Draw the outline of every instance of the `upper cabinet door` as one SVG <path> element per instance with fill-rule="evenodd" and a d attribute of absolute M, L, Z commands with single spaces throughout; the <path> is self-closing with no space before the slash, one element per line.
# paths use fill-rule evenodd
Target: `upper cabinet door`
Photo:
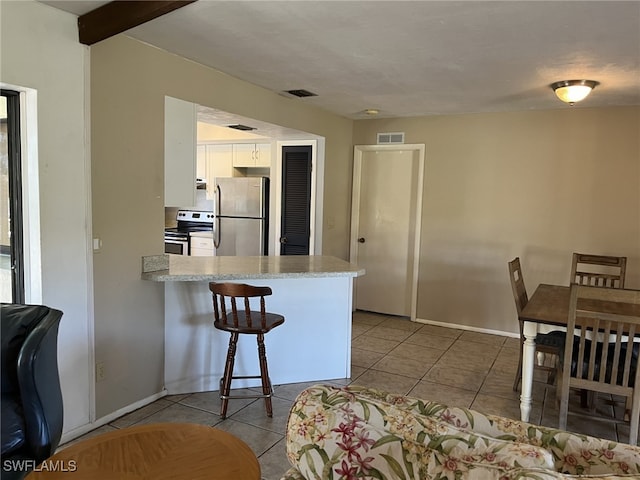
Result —
<path fill-rule="evenodd" d="M 196 104 L 165 96 L 165 116 L 164 141 L 165 153 L 164 170 L 165 176 L 164 180 L 165 206 L 178 207 L 191 207 L 196 205 Z"/>
<path fill-rule="evenodd" d="M 256 163 L 256 157 L 255 144 L 233 144 L 233 167 L 254 167 Z"/>
<path fill-rule="evenodd" d="M 266 167 L 271 168 L 271 143 L 265 143 L 263 144 L 255 144 L 256 150 L 256 167 Z"/>

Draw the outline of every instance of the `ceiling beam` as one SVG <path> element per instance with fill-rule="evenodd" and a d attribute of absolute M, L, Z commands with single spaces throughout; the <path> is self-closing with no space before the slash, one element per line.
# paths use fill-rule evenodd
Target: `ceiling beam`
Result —
<path fill-rule="evenodd" d="M 141 1 L 115 0 L 78 17 L 79 42 L 83 44 L 91 45 L 132 28 L 196 1 L 197 0 L 167 1 L 161 1 L 145 0 Z"/>

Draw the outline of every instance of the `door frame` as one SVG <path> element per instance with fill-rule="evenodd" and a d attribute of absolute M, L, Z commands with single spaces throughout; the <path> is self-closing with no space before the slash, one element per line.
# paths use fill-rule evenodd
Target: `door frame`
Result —
<path fill-rule="evenodd" d="M 413 220 L 415 229 L 413 260 L 413 272 L 411 288 L 411 300 L 410 317 L 412 322 L 417 320 L 417 298 L 422 222 L 422 211 L 424 183 L 425 144 L 394 144 L 392 145 L 355 145 L 354 150 L 354 162 L 352 196 L 351 231 L 350 238 L 350 263 L 357 263 L 357 245 L 360 205 L 361 180 L 363 156 L 365 152 L 374 152 L 407 151 L 418 154 L 418 175 L 416 193 L 414 200 L 416 213 Z M 355 288 L 353 305 L 356 305 L 357 288 Z"/>
<path fill-rule="evenodd" d="M 280 256 L 280 245 L 279 241 L 282 224 L 281 220 L 282 210 L 282 146 L 311 146 L 311 184 L 310 215 L 309 220 L 310 226 L 309 255 L 321 255 L 321 245 L 322 227 L 321 222 L 317 224 L 317 219 L 322 219 L 322 210 L 323 200 L 322 196 L 323 156 L 321 149 L 323 142 L 315 139 L 306 139 L 304 140 L 287 140 L 275 142 L 276 153 L 275 172 L 271 176 L 271 218 L 269 227 L 271 232 L 269 244 L 269 250 L 273 255 Z"/>

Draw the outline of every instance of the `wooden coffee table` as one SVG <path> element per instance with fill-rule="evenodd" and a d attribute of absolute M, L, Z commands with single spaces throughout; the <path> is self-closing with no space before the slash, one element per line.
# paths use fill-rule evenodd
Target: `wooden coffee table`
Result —
<path fill-rule="evenodd" d="M 74 444 L 60 451 L 26 477 L 30 480 L 80 479 L 85 480 L 153 480 L 157 479 L 222 480 L 260 480 L 260 469 L 258 460 L 246 443 L 226 432 L 212 427 L 196 424 L 162 423 L 130 427 L 107 433 Z"/>

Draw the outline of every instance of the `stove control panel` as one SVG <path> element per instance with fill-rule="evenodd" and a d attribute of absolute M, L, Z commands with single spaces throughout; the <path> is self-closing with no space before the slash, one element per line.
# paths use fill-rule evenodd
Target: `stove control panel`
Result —
<path fill-rule="evenodd" d="M 214 214 L 210 211 L 208 211 L 178 210 L 176 218 L 177 220 L 183 222 L 193 222 L 208 223 L 212 223 L 214 219 Z"/>

